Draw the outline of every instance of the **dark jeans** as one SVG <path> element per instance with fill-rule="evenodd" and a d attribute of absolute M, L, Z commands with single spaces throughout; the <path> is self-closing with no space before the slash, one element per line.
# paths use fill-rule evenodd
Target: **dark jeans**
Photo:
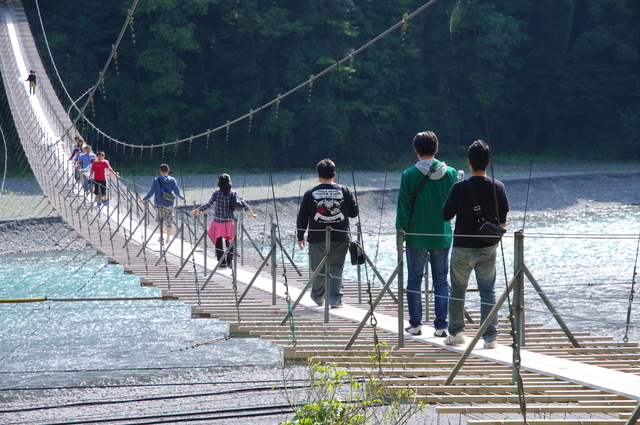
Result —
<path fill-rule="evenodd" d="M 215 242 L 216 250 L 216 256 L 219 261 L 222 257 L 226 248 L 230 243 L 221 237 L 216 239 L 216 244 Z M 221 262 L 221 265 L 225 265 L 232 266 L 233 256 L 233 252 L 234 250 L 232 246 L 226 258 L 226 259 Z"/>
<path fill-rule="evenodd" d="M 343 294 L 341 290 L 342 286 L 342 278 L 345 259 L 348 249 L 348 242 L 331 242 L 330 247 L 329 261 L 330 265 L 329 270 L 331 276 L 329 283 L 330 287 L 329 296 L 329 301 L 330 305 L 337 305 L 341 304 Z M 319 305 L 324 304 L 325 282 L 324 264 L 318 276 L 314 280 L 312 284 L 311 299 Z M 309 261 L 311 274 L 315 271 L 325 254 L 325 242 L 320 243 L 309 243 Z"/>
<path fill-rule="evenodd" d="M 406 292 L 409 316 L 409 322 L 412 328 L 422 324 L 423 313 L 422 304 L 422 300 L 423 278 L 427 264 L 427 257 L 431 266 L 433 284 L 435 317 L 434 326 L 435 330 L 448 329 L 447 315 L 449 299 L 449 285 L 447 279 L 449 264 L 449 248 L 441 250 L 431 250 L 415 248 L 407 245 L 406 249 L 407 277 L 407 294 Z"/>

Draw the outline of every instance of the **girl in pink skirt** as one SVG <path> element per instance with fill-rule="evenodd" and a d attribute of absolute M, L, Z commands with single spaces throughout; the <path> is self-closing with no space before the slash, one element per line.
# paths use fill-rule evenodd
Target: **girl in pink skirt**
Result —
<path fill-rule="evenodd" d="M 208 202 L 190 212 L 193 217 L 200 212 L 206 210 L 215 203 L 214 216 L 208 230 L 208 235 L 215 244 L 216 248 L 216 257 L 220 261 L 226 249 L 225 242 L 227 246 L 233 242 L 234 238 L 234 215 L 231 202 L 234 197 L 236 205 L 248 212 L 251 217 L 257 218 L 246 202 L 240 196 L 236 191 L 232 190 L 231 178 L 228 174 L 224 173 L 218 177 L 218 184 L 219 190 L 214 191 Z M 233 253 L 233 247 L 229 252 L 226 258 L 222 260 L 219 268 L 225 268 L 232 265 Z"/>

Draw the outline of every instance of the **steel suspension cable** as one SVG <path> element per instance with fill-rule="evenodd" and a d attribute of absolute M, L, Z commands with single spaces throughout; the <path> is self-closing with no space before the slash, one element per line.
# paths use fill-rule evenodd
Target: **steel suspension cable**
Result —
<path fill-rule="evenodd" d="M 114 45 L 112 47 L 111 53 L 98 77 L 97 81 L 89 92 L 88 99 L 80 109 L 78 116 L 74 119 L 70 128 L 68 128 L 64 134 L 60 136 L 59 142 L 67 135 L 68 135 L 72 128 L 75 128 L 76 123 L 83 117 L 85 111 L 89 104 L 91 99 L 103 80 L 107 70 L 116 54 L 117 50 L 127 28 L 133 16 L 139 0 L 133 0 L 133 3 L 131 7 L 127 12 L 127 18 Z"/>
<path fill-rule="evenodd" d="M 402 20 L 398 22 L 363 45 L 356 49 L 351 50 L 349 54 L 331 65 L 317 74 L 312 76 L 307 80 L 283 94 L 279 94 L 276 98 L 245 114 L 232 120 L 228 121 L 224 124 L 189 137 L 159 144 L 141 145 L 136 145 L 118 140 L 109 136 L 88 120 L 83 112 L 91 101 L 87 100 L 82 108 L 77 108 L 79 112 L 78 116 L 73 122 L 74 127 L 78 120 L 82 118 L 87 122 L 100 134 L 117 144 L 134 149 L 150 149 L 180 144 L 188 142 L 204 137 L 209 137 L 214 133 L 223 130 L 227 130 L 233 125 L 239 122 L 250 118 L 259 111 L 261 112 L 274 105 L 278 105 L 283 99 L 295 93 L 301 89 L 308 86 L 312 86 L 315 80 L 328 74 L 342 64 L 353 59 L 357 55 L 361 53 L 400 27 L 405 25 L 410 20 L 414 18 L 436 2 L 438 0 L 430 0 L 411 13 L 403 16 Z M 133 12 L 137 4 L 138 0 L 134 0 L 134 3 L 128 13 L 126 22 L 116 44 L 114 45 L 110 56 L 97 82 L 90 90 L 90 100 L 95 91 L 99 86 L 109 65 L 115 54 L 123 34 L 124 30 L 132 19 Z M 68 129 L 66 134 L 72 129 Z"/>
<path fill-rule="evenodd" d="M 185 208 L 184 213 L 186 216 L 186 220 L 183 219 L 183 230 L 185 221 L 186 221 L 187 225 L 187 231 L 189 235 L 189 244 L 192 248 L 192 251 L 189 256 L 193 256 L 192 264 L 195 283 L 198 294 L 198 305 L 201 305 L 201 299 L 199 293 L 200 289 L 195 259 L 195 247 L 193 241 L 194 236 L 197 237 L 196 233 L 197 231 L 197 219 L 198 218 L 194 217 L 194 228 L 192 233 L 189 224 L 189 215 Z M 183 196 L 187 199 L 186 192 L 186 188 L 182 171 L 182 167 L 180 167 L 179 172 L 183 190 Z M 181 237 L 184 239 L 184 230 Z M 184 260 L 188 262 L 188 258 Z"/>
<path fill-rule="evenodd" d="M 265 153 L 269 174 L 270 189 L 272 193 L 273 199 L 274 217 L 275 217 L 277 236 L 278 240 L 282 241 L 281 225 L 280 226 L 275 189 L 275 185 L 273 177 L 273 165 L 271 157 L 271 153 L 268 141 L 266 129 L 266 121 L 264 115 L 264 108 L 259 109 L 262 124 L 261 129 L 265 149 Z M 297 344 L 295 320 L 293 313 L 293 305 L 289 289 L 287 270 L 284 251 L 281 248 L 280 252 L 283 271 L 282 276 L 284 278 L 285 296 L 285 300 L 287 304 L 288 314 L 292 336 L 292 344 L 295 348 Z M 252 22 L 249 16 L 247 16 L 254 68 L 254 73 L 256 80 L 257 97 L 262 103 L 262 93 L 258 71 L 258 65 L 255 45 L 253 35 L 254 35 Z M 277 248 L 277 241 L 272 241 L 275 250 Z M 247 5 L 247 14 L 250 10 Z M 274 258 L 277 253 L 273 252 Z"/>
<path fill-rule="evenodd" d="M 331 0 L 326 0 L 331 26 L 332 45 L 339 89 L 343 123 L 343 137 L 345 138 L 353 187 L 354 196 L 357 204 L 358 202 L 358 192 L 353 164 L 353 157 L 349 134 L 348 118 L 346 104 L 344 95 L 340 65 L 338 58 L 337 37 L 336 37 L 332 6 Z M 371 280 L 367 278 L 368 291 L 369 297 L 369 322 L 373 331 L 373 337 L 374 349 L 376 353 L 375 358 L 375 362 L 378 366 L 378 376 L 383 376 L 381 346 L 377 329 L 377 320 L 373 306 L 373 297 L 371 285 Z M 361 223 L 360 212 L 358 208 L 358 224 Z M 365 273 L 369 269 L 365 269 Z"/>
<path fill-rule="evenodd" d="M 2 128 L 2 126 L 0 126 L 0 135 L 2 138 L 4 150 L 4 165 L 2 178 L 2 182 L 0 186 L 0 200 L 2 199 L 2 195 L 4 191 L 4 186 L 5 186 L 7 170 L 8 160 L 8 153 L 7 144 L 4 132 Z"/>
<path fill-rule="evenodd" d="M 392 106 L 391 123 L 392 135 L 396 136 L 388 143 L 385 161 L 385 175 L 383 187 L 382 205 L 380 211 L 380 218 L 378 228 L 378 234 L 373 264 L 377 265 L 380 244 L 382 229 L 382 224 L 384 216 L 384 212 L 386 197 L 386 193 L 389 171 L 391 147 L 397 144 L 397 133 L 395 127 L 395 123 L 398 112 L 398 108 L 397 105 L 399 96 L 398 96 L 400 85 L 400 78 L 398 73 L 394 90 Z M 402 27 L 402 33 L 400 49 L 401 54 L 406 54 L 405 44 L 406 30 L 406 23 Z M 399 283 L 402 285 L 405 283 L 401 282 Z M 400 59 L 399 63 L 403 63 Z M 362 240 L 363 246 L 364 250 L 364 243 Z"/>
<path fill-rule="evenodd" d="M 40 8 L 39 4 L 39 0 L 35 0 L 35 3 L 39 19 L 40 26 L 43 34 L 43 37 L 47 51 L 58 80 L 60 83 L 65 93 L 69 100 L 73 102 L 71 107 L 75 106 L 76 101 L 75 103 L 72 97 L 68 91 L 61 77 L 57 67 L 56 62 L 53 57 L 48 40 L 48 38 L 45 30 Z M 79 100 L 87 94 L 92 89 L 90 89 L 77 100 Z"/>
<path fill-rule="evenodd" d="M 523 380 L 520 371 L 521 360 L 520 347 L 517 341 L 514 313 L 511 298 L 508 287 L 509 282 L 507 277 L 506 262 L 503 241 L 501 237 L 499 244 L 502 256 L 502 262 L 505 284 L 506 298 L 508 305 L 511 328 L 513 355 L 513 371 L 518 390 L 517 392 L 520 409 L 523 419 L 525 425 L 527 424 L 527 419 L 526 415 L 527 409 Z M 476 58 L 478 71 L 478 78 L 486 137 L 490 150 L 492 145 L 490 134 L 486 102 L 484 82 L 478 38 L 478 31 L 475 13 L 474 0 L 469 0 L 469 5 L 471 14 Z M 494 207 L 499 220 L 500 212 L 498 207 L 497 192 L 493 168 L 493 164 L 490 160 L 491 177 L 493 181 Z"/>
<path fill-rule="evenodd" d="M 199 34 L 199 27 L 196 13 L 194 10 L 193 17 L 195 29 L 195 35 L 198 46 L 198 52 L 200 61 L 201 75 L 204 89 L 204 93 L 208 93 L 208 85 L 207 85 L 205 69 L 202 51 L 203 51 L 200 41 Z M 213 121 L 210 104 L 205 100 L 205 104 L 207 112 L 209 123 L 209 128 L 213 127 Z"/>
<path fill-rule="evenodd" d="M 631 282 L 631 286 L 629 295 L 628 300 L 628 307 L 626 316 L 626 320 L 625 333 L 623 339 L 625 343 L 629 341 L 628 335 L 630 324 L 631 318 L 632 306 L 634 299 L 634 295 L 636 291 L 635 286 L 636 284 L 638 261 L 640 253 L 640 233 L 639 235 L 636 250 L 635 260 Z"/>
<path fill-rule="evenodd" d="M 32 273 L 26 275 L 18 276 L 22 278 L 13 285 L 13 288 L 17 287 L 18 285 L 39 272 L 38 269 L 45 265 L 41 261 L 48 253 L 47 251 L 43 251 L 33 262 L 34 264 L 38 264 L 39 267 Z M 64 224 L 60 224 L 60 225 L 47 235 L 46 239 L 53 239 L 53 237 L 60 229 L 64 229 Z M 65 233 L 58 239 L 54 242 L 52 246 L 56 246 L 66 237 L 71 233 L 71 229 Z M 73 242 L 80 237 L 77 236 L 58 252 L 58 256 L 67 249 Z M 7 287 L 9 282 L 5 282 L 5 292 L 8 292 L 11 288 Z M 54 270 L 53 276 L 57 272 Z M 52 258 L 49 262 L 53 262 Z"/>
<path fill-rule="evenodd" d="M 533 156 L 537 142 L 537 138 L 540 124 L 540 118 L 543 102 L 543 90 L 545 83 L 546 72 L 551 40 L 551 34 L 553 18 L 553 14 L 550 12 L 547 27 L 547 34 L 544 49 L 543 48 L 544 53 L 540 78 L 535 119 L 533 130 L 533 137 L 531 147 L 531 158 L 529 166 L 529 172 L 525 204 L 523 215 L 522 229 L 525 229 L 528 207 L 532 176 L 533 164 L 534 161 Z"/>
<path fill-rule="evenodd" d="M 62 310 L 62 304 L 59 308 L 55 309 L 48 319 L 35 328 L 23 341 L 8 351 L 4 357 L 0 358 L 0 363 L 2 363 L 20 347 L 28 341 L 29 341 L 32 336 L 55 316 L 56 316 L 58 312 Z M 76 273 L 83 267 L 92 259 L 100 253 L 97 250 L 96 253 L 91 257 L 71 274 L 72 277 Z M 54 272 L 54 275 L 58 273 L 67 265 L 77 257 L 82 251 L 79 251 L 75 256 L 59 269 Z M 61 282 L 56 289 L 52 290 L 48 296 L 49 298 L 51 294 L 54 294 L 57 289 L 64 285 L 64 282 Z M 108 264 L 108 262 L 102 267 L 87 281 L 83 287 L 100 271 Z M 29 315 L 36 311 L 36 310 L 43 311 L 40 307 L 30 310 Z M 48 311 L 52 310 L 50 307 Z"/>

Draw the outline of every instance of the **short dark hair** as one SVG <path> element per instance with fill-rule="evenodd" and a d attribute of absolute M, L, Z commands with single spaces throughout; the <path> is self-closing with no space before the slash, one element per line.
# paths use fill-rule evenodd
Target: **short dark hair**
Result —
<path fill-rule="evenodd" d="M 331 160 L 325 158 L 318 163 L 316 167 L 317 172 L 319 177 L 325 179 L 331 179 L 335 177 L 336 173 L 336 168 L 335 163 Z"/>
<path fill-rule="evenodd" d="M 472 143 L 468 149 L 468 158 L 472 168 L 476 171 L 484 171 L 489 164 L 491 156 L 489 147 L 486 142 L 481 140 L 477 140 Z"/>
<path fill-rule="evenodd" d="M 230 175 L 224 173 L 219 175 L 218 182 L 218 186 L 221 191 L 225 194 L 229 193 L 231 191 L 232 185 Z"/>
<path fill-rule="evenodd" d="M 99 155 L 106 156 L 104 152 L 102 151 L 98 151 L 96 154 L 96 156 L 101 156 Z"/>
<path fill-rule="evenodd" d="M 413 140 L 413 146 L 416 152 L 420 156 L 430 155 L 434 155 L 438 150 L 438 139 L 436 135 L 431 131 L 424 131 L 426 132 L 421 132 L 416 135 Z"/>
<path fill-rule="evenodd" d="M 160 171 L 165 172 L 169 172 L 170 170 L 169 166 L 166 164 L 161 164 L 159 168 Z"/>

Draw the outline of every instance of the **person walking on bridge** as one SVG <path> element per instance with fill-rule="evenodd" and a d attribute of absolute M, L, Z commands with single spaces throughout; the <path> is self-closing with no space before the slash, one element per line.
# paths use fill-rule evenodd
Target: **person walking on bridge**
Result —
<path fill-rule="evenodd" d="M 82 176 L 82 172 L 78 165 L 78 160 L 79 156 L 83 151 L 84 141 L 82 137 L 76 135 L 74 145 L 72 150 L 71 155 L 68 160 L 69 161 L 73 162 L 74 172 L 75 170 L 75 176 L 76 182 L 80 182 Z"/>
<path fill-rule="evenodd" d="M 164 223 L 165 231 L 165 242 L 169 244 L 173 226 L 174 204 L 176 197 L 182 199 L 186 204 L 186 199 L 181 193 L 178 185 L 175 179 L 169 175 L 170 169 L 167 164 L 161 164 L 159 168 L 160 175 L 154 179 L 150 189 L 146 196 L 139 201 L 143 204 L 154 195 L 154 206 L 156 209 L 156 220 L 161 227 Z"/>
<path fill-rule="evenodd" d="M 227 246 L 232 243 L 235 237 L 234 210 L 231 204 L 233 200 L 253 218 L 257 218 L 249 206 L 232 187 L 231 177 L 228 174 L 224 173 L 219 175 L 218 180 L 218 185 L 219 189 L 213 192 L 209 201 L 190 212 L 194 216 L 207 209 L 215 203 L 214 216 L 208 230 L 208 235 L 216 247 L 216 256 L 220 264 L 220 268 L 231 267 L 233 258 L 233 247 L 229 252 L 226 258 L 222 259 L 223 255 L 226 250 L 225 241 Z"/>
<path fill-rule="evenodd" d="M 93 177 L 93 186 L 95 197 L 96 207 L 98 208 L 103 204 L 107 205 L 107 172 L 119 178 L 119 173 L 115 172 L 111 167 L 109 163 L 105 158 L 105 153 L 100 150 L 97 154 L 97 159 L 91 163 L 91 170 L 89 178 Z"/>
<path fill-rule="evenodd" d="M 509 208 L 506 191 L 503 182 L 486 177 L 486 169 L 491 162 L 489 146 L 483 140 L 477 140 L 468 147 L 468 163 L 471 174 L 471 178 L 456 183 L 452 188 L 442 210 L 444 220 L 449 221 L 456 217 L 450 272 L 451 284 L 451 296 L 449 302 L 450 323 L 448 329 L 450 334 L 443 342 L 448 345 L 460 345 L 466 343 L 463 334 L 465 326 L 464 317 L 465 297 L 471 272 L 475 272 L 481 305 L 481 324 L 485 321 L 496 302 L 495 292 L 496 270 L 496 252 L 500 237 L 487 241 L 475 236 L 480 223 L 478 214 L 482 215 L 484 220 L 505 227 Z M 496 345 L 498 320 L 495 316 L 483 334 L 484 348 L 494 349 Z"/>
<path fill-rule="evenodd" d="M 36 93 L 36 73 L 34 70 L 30 70 L 29 76 L 28 77 L 25 81 L 29 82 L 29 90 L 30 95 Z"/>
<path fill-rule="evenodd" d="M 92 151 L 92 147 L 89 145 L 84 145 L 83 149 L 83 153 L 80 153 L 77 157 L 76 164 L 76 168 L 81 172 L 83 180 L 83 187 L 85 194 L 91 191 L 92 182 L 89 177 L 91 164 L 93 162 L 97 159 L 96 155 Z"/>
<path fill-rule="evenodd" d="M 330 272 L 329 287 L 329 305 L 333 308 L 342 307 L 342 281 L 344 262 L 348 250 L 350 225 L 348 219 L 358 217 L 359 210 L 355 197 L 348 187 L 333 182 L 336 176 L 336 167 L 334 162 L 329 159 L 322 159 L 316 167 L 320 184 L 307 191 L 303 197 L 297 217 L 297 235 L 299 249 L 304 249 L 305 242 L 309 242 L 309 267 L 312 274 L 317 268 L 325 254 L 326 249 L 325 232 L 327 228 L 331 227 L 329 253 Z M 319 306 L 324 305 L 325 289 L 325 276 L 318 275 L 312 283 L 311 298 Z M 304 236 L 308 229 L 309 233 L 306 240 Z"/>
<path fill-rule="evenodd" d="M 435 336 L 446 338 L 449 287 L 448 278 L 449 253 L 452 242 L 452 227 L 450 221 L 444 221 L 442 217 L 442 208 L 452 187 L 457 180 L 456 170 L 435 158 L 438 148 L 438 138 L 432 131 L 417 133 L 413 140 L 413 149 L 418 158 L 418 162 L 402 174 L 397 204 L 396 229 L 404 232 L 407 274 L 406 293 L 410 326 L 404 329 L 409 335 L 422 335 L 423 313 L 422 304 L 422 284 L 428 259 L 431 266 L 433 286 L 435 318 L 434 322 Z"/>

